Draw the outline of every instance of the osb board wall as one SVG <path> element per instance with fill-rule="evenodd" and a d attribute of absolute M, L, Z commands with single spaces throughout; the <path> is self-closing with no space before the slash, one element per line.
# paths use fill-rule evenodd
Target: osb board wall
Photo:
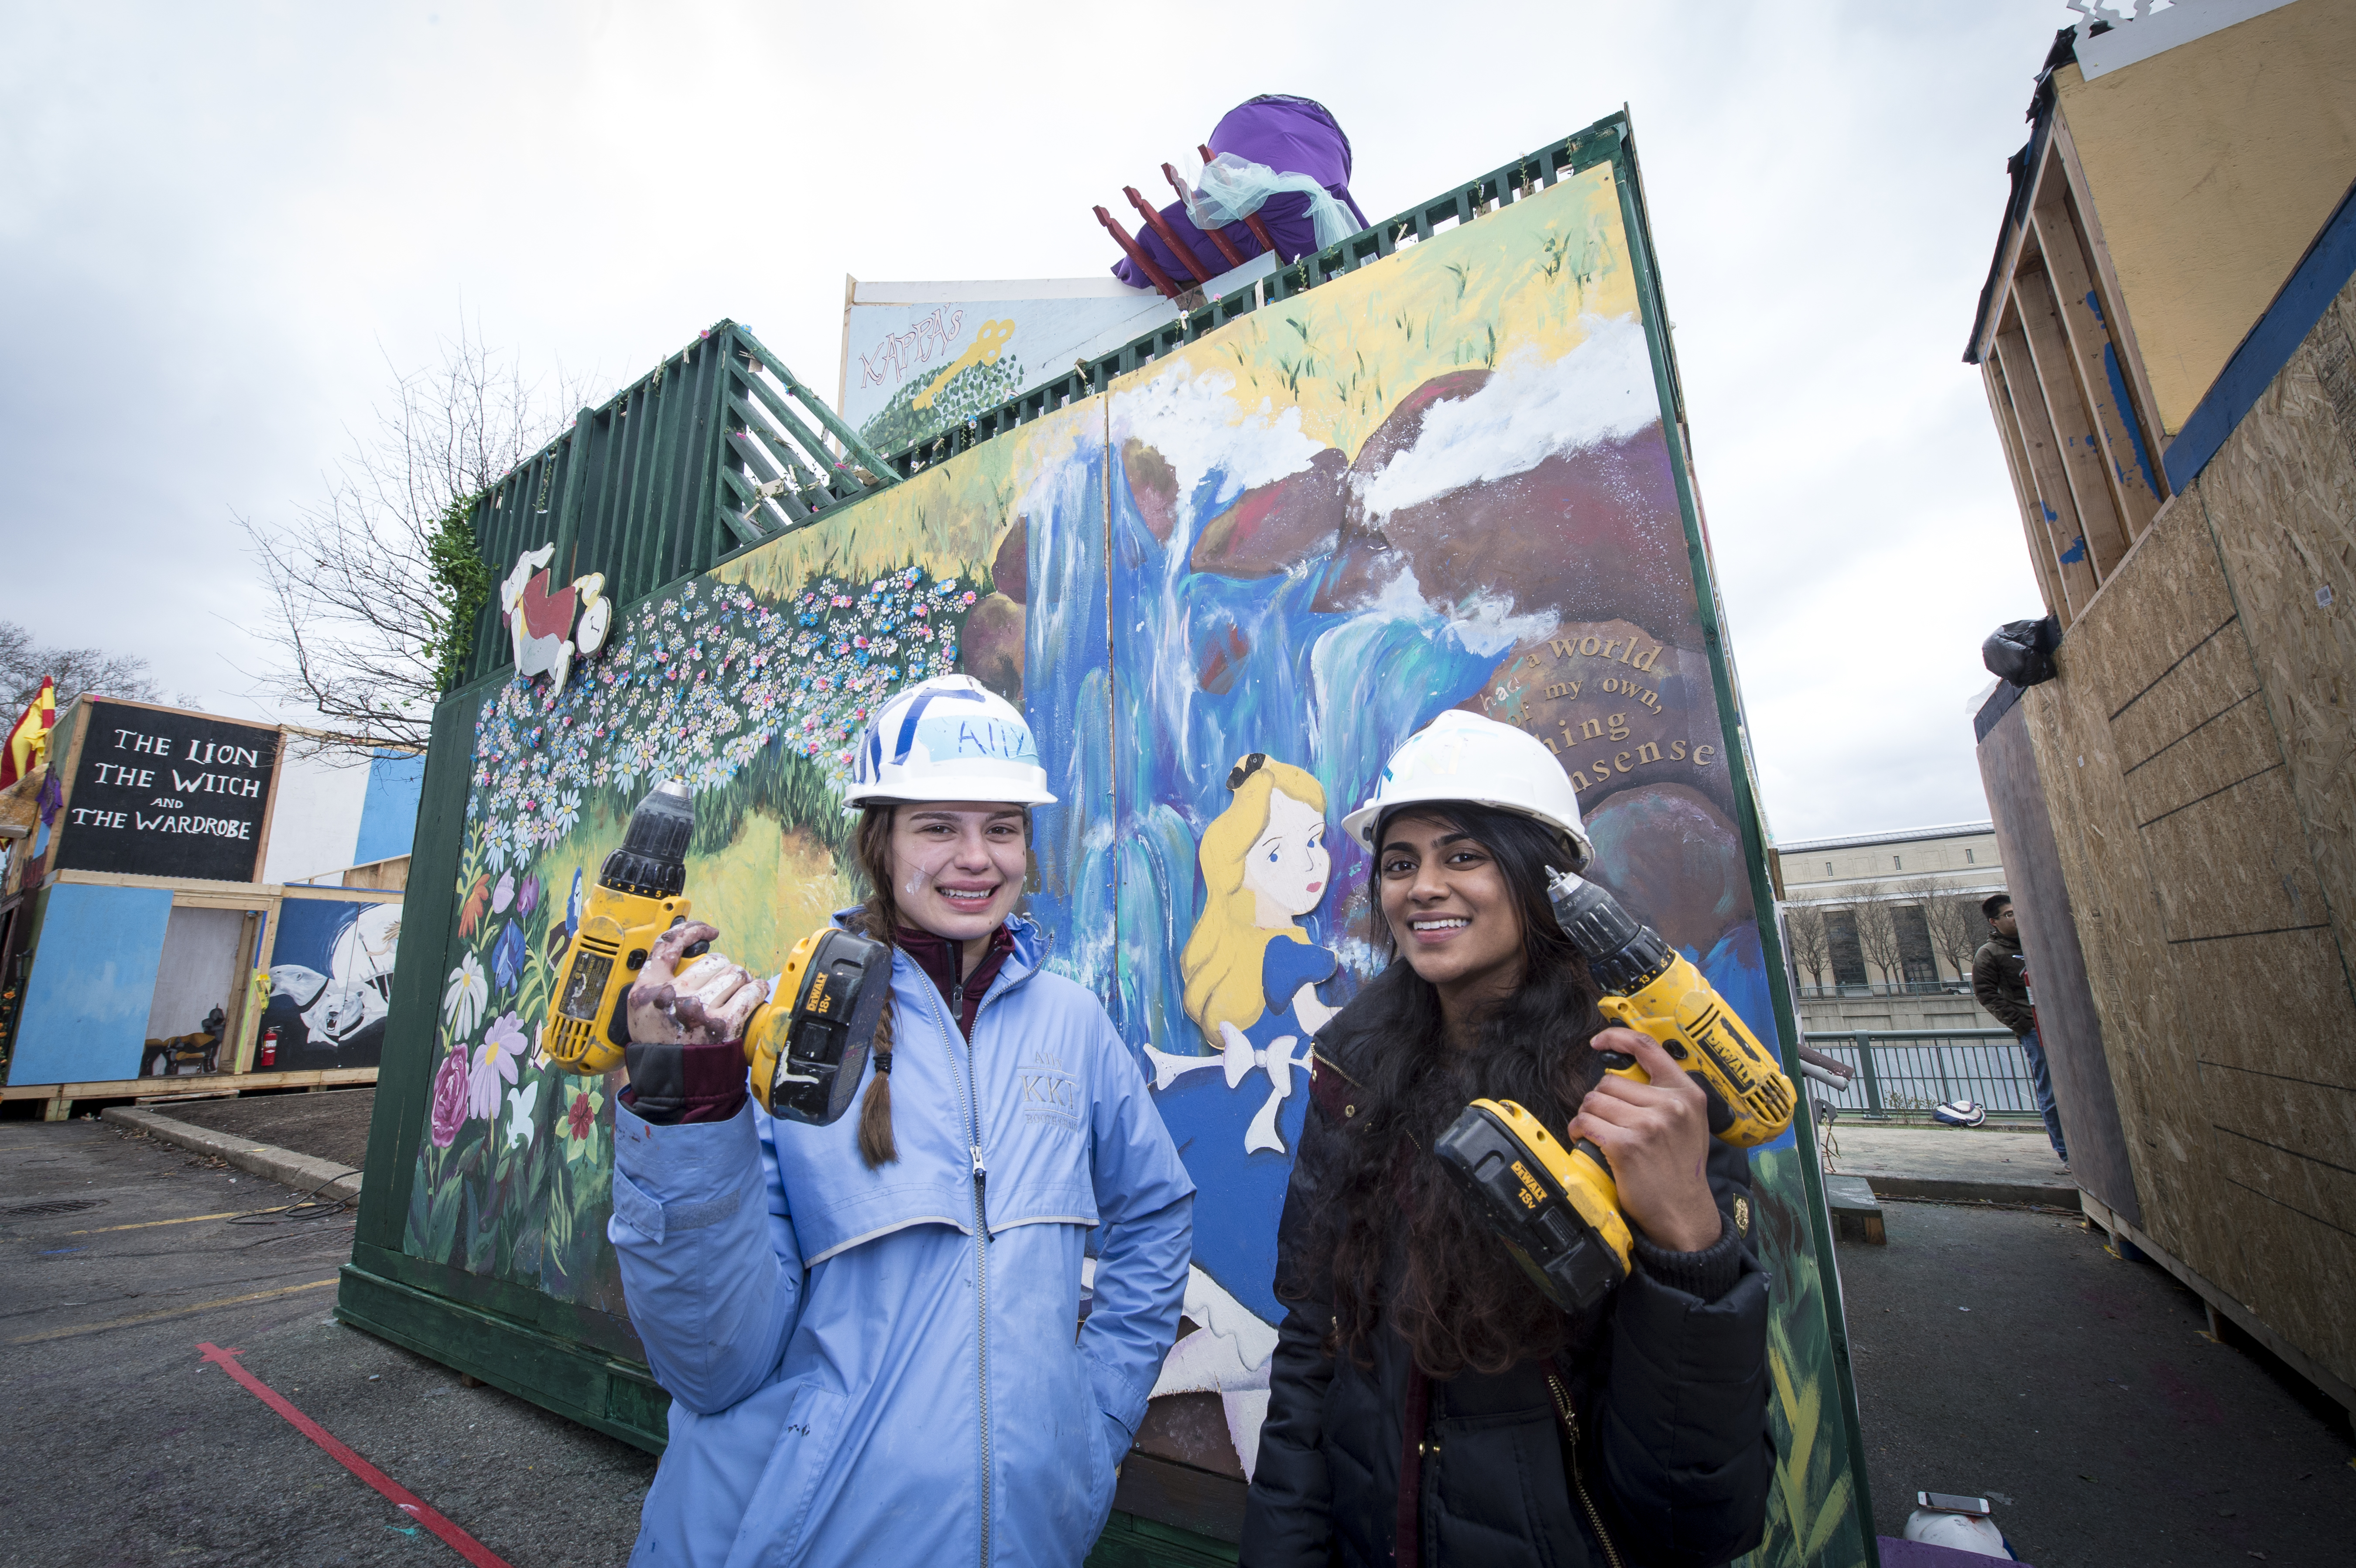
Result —
<path fill-rule="evenodd" d="M 2022 701 L 2105 1046 L 2147 1233 L 2343 1380 L 2356 1380 L 2356 1319 L 2343 1305 L 2356 1289 L 2356 1178 L 2346 1172 L 2356 1136 L 2356 1074 L 2347 1067 L 2356 1013 L 2252 646 L 2200 500 L 2190 492 L 2172 501 L 2064 639 L 2057 681 L 2031 689 Z"/>
<path fill-rule="evenodd" d="M 2249 633 L 2312 858 L 2341 952 L 2356 952 L 2356 278 L 2351 280 L 2200 478 L 2199 492 Z M 2338 1082 L 2356 1083 L 2356 1041 L 2339 1060 Z M 2312 907 L 2297 912 L 2303 921 L 2321 921 L 2327 910 Z"/>

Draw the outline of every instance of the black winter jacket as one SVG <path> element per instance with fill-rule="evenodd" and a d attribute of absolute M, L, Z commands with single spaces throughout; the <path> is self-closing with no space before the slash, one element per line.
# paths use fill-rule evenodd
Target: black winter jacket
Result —
<path fill-rule="evenodd" d="M 1760 1541 L 1775 1456 L 1765 1424 L 1767 1277 L 1746 1245 L 1751 1216 L 1745 1155 L 1714 1141 L 1708 1176 L 1728 1222 L 1719 1245 L 1701 1254 L 1665 1253 L 1638 1238 L 1638 1263 L 1608 1306 L 1601 1332 L 1566 1365 L 1526 1364 L 1491 1377 L 1470 1372 L 1440 1383 L 1419 1373 L 1405 1339 L 1378 1334 L 1370 1369 L 1321 1348 L 1332 1320 L 1327 1276 L 1300 1268 L 1317 1243 L 1319 1193 L 1356 1109 L 1351 1101 L 1370 1041 L 1353 1036 L 1346 1012 L 1318 1036 L 1311 1107 L 1280 1220 L 1277 1281 L 1289 1304 L 1272 1365 L 1270 1400 L 1248 1501 L 1240 1559 L 1243 1568 L 1326 1568 L 1326 1564 L 1504 1568 L 1707 1568 L 1743 1553 Z"/>

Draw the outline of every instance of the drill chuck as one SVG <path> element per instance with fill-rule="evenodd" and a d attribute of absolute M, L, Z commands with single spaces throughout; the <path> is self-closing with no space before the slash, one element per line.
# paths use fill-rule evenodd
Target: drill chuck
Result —
<path fill-rule="evenodd" d="M 1566 935 L 1588 960 L 1591 975 L 1606 993 L 1629 994 L 1641 990 L 1667 971 L 1676 954 L 1656 932 L 1641 923 L 1605 890 L 1569 872 L 1553 871 L 1548 891 L 1557 919 Z"/>
<path fill-rule="evenodd" d="M 686 854 L 695 825 L 691 798 L 682 780 L 668 779 L 658 784 L 631 812 L 623 845 L 607 855 L 600 873 L 599 886 L 615 891 L 659 899 L 676 897 L 683 890 Z"/>

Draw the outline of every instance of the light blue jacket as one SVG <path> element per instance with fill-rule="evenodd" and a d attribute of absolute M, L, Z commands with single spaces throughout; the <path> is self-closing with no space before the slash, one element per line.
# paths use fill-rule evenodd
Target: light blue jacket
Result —
<path fill-rule="evenodd" d="M 645 1503 L 633 1565 L 1078 1564 L 1108 1519 L 1115 1477 L 1174 1334 L 1190 1257 L 1192 1187 L 1129 1052 L 1093 994 L 1039 968 L 1044 945 L 1035 927 L 1017 918 L 1014 947 L 980 1005 L 969 1048 L 932 980 L 904 953 L 894 960 L 894 1163 L 870 1171 L 856 1151 L 857 1108 L 825 1128 L 773 1120 L 751 1104 L 728 1122 L 656 1127 L 619 1107 L 611 1223 L 632 1321 L 670 1404 L 669 1445 Z M 1079 1323 L 1084 1249 L 1100 1225 L 1092 1311 Z"/>

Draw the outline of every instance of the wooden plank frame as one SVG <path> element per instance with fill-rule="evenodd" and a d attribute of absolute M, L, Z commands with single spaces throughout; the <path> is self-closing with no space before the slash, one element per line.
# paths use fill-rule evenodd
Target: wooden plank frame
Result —
<path fill-rule="evenodd" d="M 2011 283 L 2011 295 L 2044 398 L 2061 467 L 2081 523 L 2081 535 L 2097 581 L 2108 575 L 2126 552 L 2128 539 L 2097 441 L 2095 422 L 2077 375 L 2077 367 L 2049 277 L 2041 267 L 2021 271 Z"/>
<path fill-rule="evenodd" d="M 2038 119 L 1992 271 L 1983 319 L 1965 359 L 1981 366 L 2028 529 L 2029 554 L 2049 609 L 2065 627 L 2081 615 L 2172 494 L 2158 462 L 2162 435 L 2147 413 L 2153 405 L 2148 379 L 2067 125 L 2049 91 L 2039 100 Z"/>

